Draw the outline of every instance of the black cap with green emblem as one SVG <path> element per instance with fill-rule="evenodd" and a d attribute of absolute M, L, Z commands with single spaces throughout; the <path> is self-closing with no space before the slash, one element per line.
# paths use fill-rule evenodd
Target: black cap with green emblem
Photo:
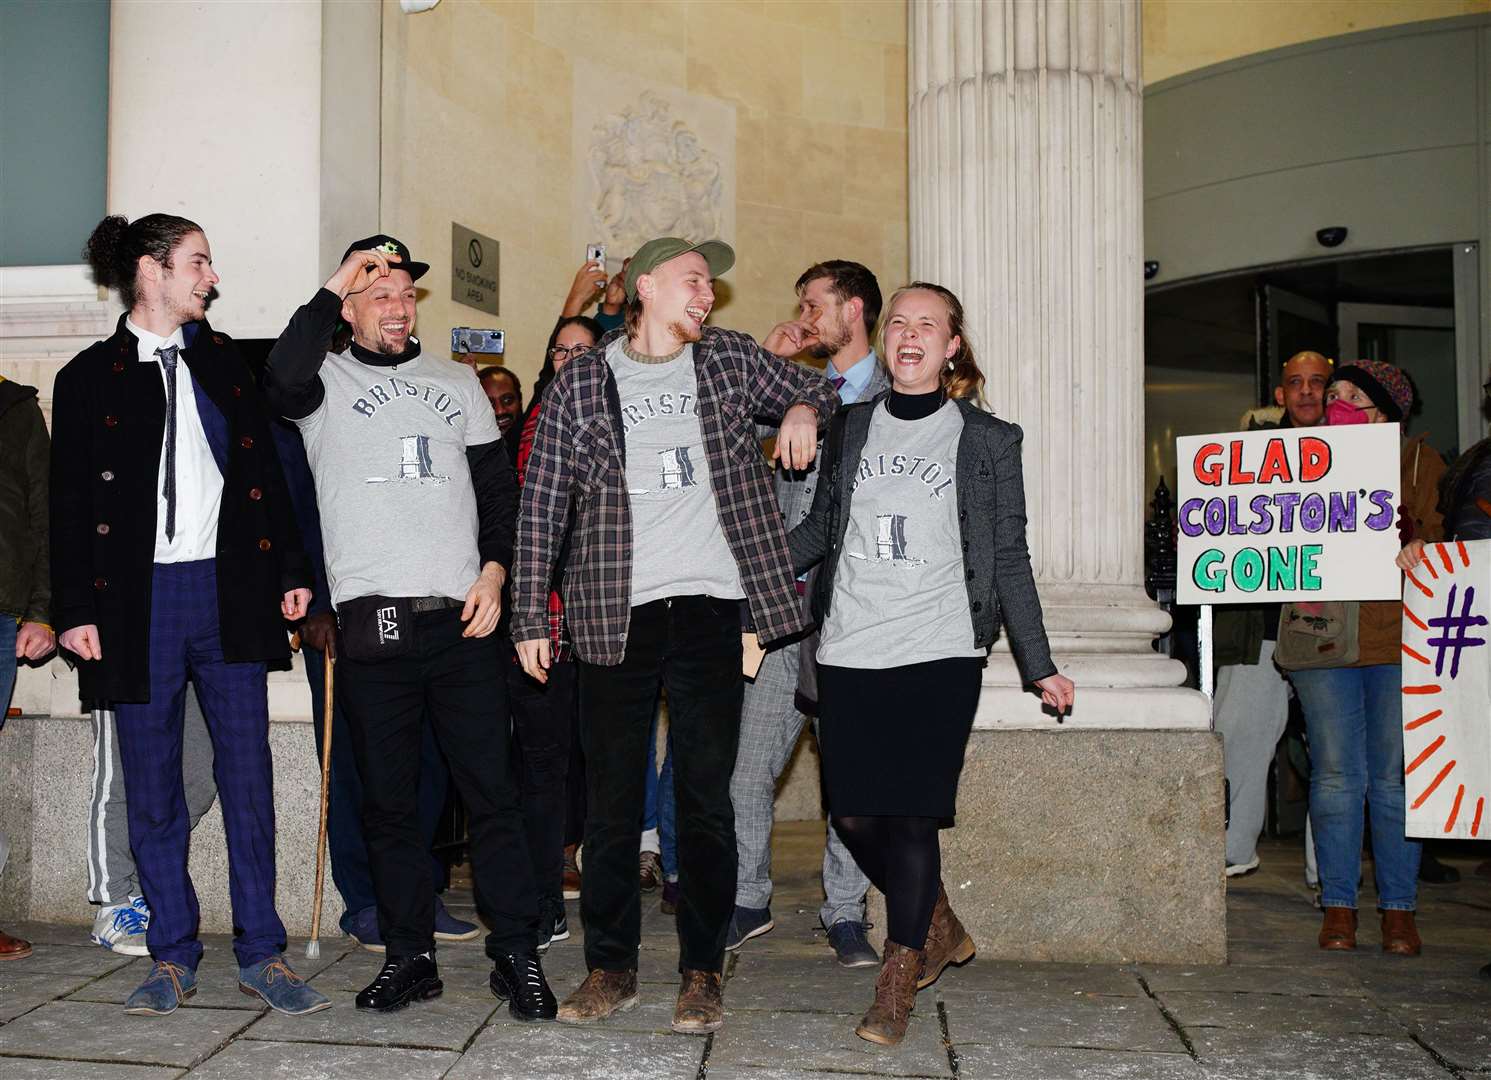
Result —
<path fill-rule="evenodd" d="M 385 234 L 377 235 L 353 242 L 345 251 L 342 257 L 343 261 L 355 251 L 366 250 L 375 250 L 399 256 L 400 262 L 389 264 L 394 268 L 407 270 L 413 280 L 417 280 L 429 270 L 429 264 L 413 260 L 408 248 L 400 241 Z"/>
<path fill-rule="evenodd" d="M 625 279 L 625 291 L 628 299 L 636 299 L 636 281 L 642 274 L 648 274 L 665 262 L 691 252 L 698 252 L 706 261 L 711 277 L 717 277 L 730 269 L 735 261 L 735 254 L 732 248 L 722 241 L 714 240 L 695 243 L 676 237 L 662 237 L 648 241 L 632 257 L 627 267 Z"/>

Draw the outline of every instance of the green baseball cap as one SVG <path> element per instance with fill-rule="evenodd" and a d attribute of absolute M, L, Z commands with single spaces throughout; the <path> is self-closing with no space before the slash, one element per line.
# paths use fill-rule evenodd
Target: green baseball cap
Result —
<path fill-rule="evenodd" d="M 727 272 L 734 264 L 735 254 L 732 248 L 722 241 L 714 240 L 695 243 L 676 237 L 661 237 L 648 241 L 632 257 L 626 270 L 625 287 L 627 299 L 636 298 L 636 282 L 641 275 L 650 273 L 661 264 L 690 252 L 697 252 L 705 259 L 712 278 Z"/>

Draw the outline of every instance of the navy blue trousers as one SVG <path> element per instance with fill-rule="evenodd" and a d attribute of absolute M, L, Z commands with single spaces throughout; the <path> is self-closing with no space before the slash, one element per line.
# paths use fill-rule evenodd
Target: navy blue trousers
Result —
<path fill-rule="evenodd" d="M 145 704 L 118 703 L 116 721 L 127 796 L 129 833 L 142 891 L 153 913 L 146 936 L 151 957 L 196 970 L 203 949 L 198 939 L 199 904 L 188 870 L 189 823 L 182 775 L 182 739 L 185 690 L 189 679 L 195 687 L 214 748 L 214 768 L 227 840 L 235 954 L 242 967 L 284 950 L 287 935 L 273 905 L 276 879 L 272 760 L 269 746 L 266 668 L 263 663 L 228 663 L 222 657 L 214 559 L 154 566 L 150 622 L 151 701 Z"/>
<path fill-rule="evenodd" d="M 333 880 L 345 907 L 339 923 L 344 932 L 350 932 L 355 915 L 377 904 L 361 820 L 362 788 L 348 726 L 343 695 L 333 687 L 332 753 L 328 810 L 328 849 Z M 432 846 L 448 791 L 448 769 L 436 743 L 432 725 L 425 725 L 421 749 L 421 765 L 416 814 L 428 849 Z M 323 752 L 324 669 L 325 659 L 321 651 L 304 645 L 301 649 L 311 694 L 318 761 Z M 444 884 L 444 865 L 431 853 L 432 891 L 438 891 Z"/>

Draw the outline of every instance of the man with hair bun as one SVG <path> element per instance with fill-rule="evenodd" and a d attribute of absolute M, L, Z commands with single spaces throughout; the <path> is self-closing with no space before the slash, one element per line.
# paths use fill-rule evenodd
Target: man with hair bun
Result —
<path fill-rule="evenodd" d="M 231 339 L 209 326 L 205 316 L 218 279 L 202 227 L 175 215 L 152 214 L 134 221 L 111 215 L 94 229 L 85 252 L 99 284 L 116 288 L 127 310 L 112 337 L 86 348 L 57 374 L 54 391 L 51 504 L 51 562 L 54 620 L 60 647 L 77 665 L 82 698 L 114 706 L 126 790 L 130 840 L 151 914 L 146 940 L 154 965 L 124 1005 L 133 1014 L 165 1015 L 196 992 L 199 905 L 187 869 L 189 819 L 183 785 L 183 707 L 188 680 L 196 686 L 216 755 L 214 766 L 227 837 L 239 988 L 285 1013 L 303 1014 L 331 1006 L 284 962 L 285 930 L 274 908 L 275 837 L 265 664 L 289 659 L 284 620 L 304 616 L 311 580 L 262 400 Z"/>

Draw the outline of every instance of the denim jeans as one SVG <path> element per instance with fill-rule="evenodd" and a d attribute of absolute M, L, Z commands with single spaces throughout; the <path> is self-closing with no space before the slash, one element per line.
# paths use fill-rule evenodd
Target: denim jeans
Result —
<path fill-rule="evenodd" d="M 1311 755 L 1310 808 L 1324 906 L 1356 908 L 1361 862 L 1364 801 L 1371 816 L 1371 839 L 1380 909 L 1414 911 L 1422 844 L 1406 836 L 1400 664 L 1298 671 L 1291 674 L 1305 716 Z"/>
<path fill-rule="evenodd" d="M 16 681 L 18 662 L 15 655 L 15 645 L 19 627 L 17 620 L 11 615 L 0 613 L 0 730 L 4 727 L 6 714 Z"/>
<path fill-rule="evenodd" d="M 738 743 L 742 690 L 739 603 L 695 595 L 662 599 L 632 609 L 624 659 L 614 667 L 578 662 L 581 732 L 586 761 L 588 810 L 586 819 L 584 882 L 581 898 L 587 968 L 617 972 L 637 969 L 641 925 L 640 886 L 637 872 L 649 739 L 653 731 L 659 683 L 667 689 L 678 817 L 680 968 L 717 972 L 722 970 L 725 940 L 733 907 L 736 858 L 733 810 L 728 790 Z"/>
<path fill-rule="evenodd" d="M 652 736 L 649 741 L 646 779 L 646 794 L 642 827 L 644 832 L 657 829 L 661 863 L 665 880 L 675 881 L 678 877 L 676 806 L 673 777 L 673 753 L 671 728 L 665 741 L 663 762 L 659 770 L 656 760 L 656 734 L 657 722 L 655 718 Z"/>

